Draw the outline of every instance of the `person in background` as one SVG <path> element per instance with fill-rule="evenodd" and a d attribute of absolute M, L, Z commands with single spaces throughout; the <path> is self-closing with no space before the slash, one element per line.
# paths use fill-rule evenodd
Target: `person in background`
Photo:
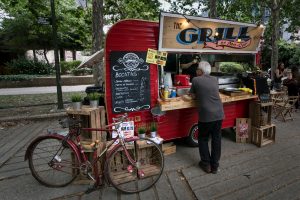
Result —
<path fill-rule="evenodd" d="M 275 71 L 274 80 L 274 88 L 275 90 L 279 90 L 281 89 L 282 79 L 284 75 L 284 69 L 285 71 L 284 64 L 282 61 L 280 64 L 279 62 L 279 64 Z"/>
<path fill-rule="evenodd" d="M 287 72 L 287 77 L 284 81 L 283 79 L 283 85 L 286 86 L 287 86 L 288 90 L 288 96 L 298 96 L 299 92 L 299 84 L 297 80 L 297 77 L 295 73 L 291 73 L 293 72 L 289 69 L 285 72 Z M 297 110 L 299 106 L 299 102 L 296 102 L 295 107 Z"/>
<path fill-rule="evenodd" d="M 201 61 L 201 57 L 199 55 L 187 54 L 182 54 L 180 58 L 180 66 L 182 70 L 182 74 L 185 74 L 190 75 L 190 82 L 192 82 L 192 79 L 197 76 L 196 71 L 197 68 L 200 61 Z"/>
<path fill-rule="evenodd" d="M 192 85 L 190 90 L 190 94 L 193 98 L 197 100 L 198 112 L 198 130 L 199 132 L 198 137 L 200 160 L 199 165 L 204 171 L 208 173 L 212 173 L 216 174 L 218 170 L 221 153 L 221 128 L 224 115 L 223 105 L 220 98 L 219 93 L 219 89 L 218 82 L 216 77 L 210 76 L 211 68 L 210 64 L 205 61 L 201 61 L 198 66 L 196 70 L 197 77 L 193 78 Z M 211 154 L 209 151 L 208 142 L 210 134 L 211 136 Z"/>

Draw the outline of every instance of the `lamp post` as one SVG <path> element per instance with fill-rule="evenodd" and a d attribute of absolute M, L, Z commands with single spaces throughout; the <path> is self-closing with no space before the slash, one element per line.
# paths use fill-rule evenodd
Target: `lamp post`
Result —
<path fill-rule="evenodd" d="M 54 0 L 50 0 L 51 4 L 51 13 L 52 29 L 52 33 L 54 48 L 54 55 L 55 63 L 56 77 L 57 93 L 58 109 L 63 109 L 62 91 L 61 84 L 60 66 L 59 63 L 58 47 L 57 36 L 57 28 L 55 10 L 55 4 Z"/>

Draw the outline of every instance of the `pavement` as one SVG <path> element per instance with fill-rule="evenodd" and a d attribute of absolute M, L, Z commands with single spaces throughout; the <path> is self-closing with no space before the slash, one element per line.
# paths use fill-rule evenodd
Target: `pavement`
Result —
<path fill-rule="evenodd" d="M 120 200 L 127 199 L 147 200 L 156 199 L 162 200 L 171 199 L 183 199 L 187 200 L 202 199 L 284 199 L 300 199 L 300 113 L 299 111 L 294 114 L 294 120 L 286 122 L 279 120 L 272 119 L 272 123 L 276 124 L 276 142 L 260 148 L 253 144 L 241 143 L 236 143 L 234 132 L 229 129 L 224 130 L 222 134 L 222 155 L 220 163 L 220 171 L 216 174 L 208 174 L 204 172 L 198 167 L 199 157 L 198 149 L 187 147 L 182 140 L 178 140 L 174 141 L 176 145 L 176 153 L 169 155 L 165 157 L 165 167 L 164 172 L 160 179 L 155 186 L 146 191 L 136 194 L 125 195 L 111 187 L 107 186 L 89 194 L 83 194 L 89 185 L 72 184 L 62 188 L 50 188 L 40 185 L 31 175 L 28 167 L 28 163 L 24 161 L 25 150 L 32 139 L 41 134 L 44 134 L 48 128 L 58 127 L 58 121 L 54 118 L 45 120 L 33 121 L 18 121 L 12 126 L 0 127 L 0 199 L 6 200 L 23 199 L 69 199 L 73 200 L 94 199 Z"/>
<path fill-rule="evenodd" d="M 40 94 L 53 93 L 57 93 L 57 87 L 55 86 L 50 86 L 46 87 L 33 87 L 15 88 L 4 88 L 0 89 L 0 96 L 3 95 L 13 95 L 32 94 Z M 81 91 L 85 91 L 86 87 L 92 85 L 77 85 L 73 86 L 62 86 L 62 92 L 72 92 Z"/>

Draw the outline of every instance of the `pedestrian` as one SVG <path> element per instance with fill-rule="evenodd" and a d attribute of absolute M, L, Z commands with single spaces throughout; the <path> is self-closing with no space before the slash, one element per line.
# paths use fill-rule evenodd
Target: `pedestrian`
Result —
<path fill-rule="evenodd" d="M 190 82 L 192 82 L 192 79 L 197 76 L 196 72 L 198 65 L 201 60 L 201 57 L 199 55 L 195 54 L 196 55 L 190 54 L 182 54 L 180 58 L 180 67 L 182 70 L 182 74 L 186 74 L 190 76 Z"/>
<path fill-rule="evenodd" d="M 281 86 L 283 75 L 284 77 L 284 72 L 285 68 L 284 67 L 284 63 L 283 62 L 279 63 L 279 64 L 275 71 L 274 78 L 274 89 L 277 90 L 281 90 Z"/>
<path fill-rule="evenodd" d="M 210 76 L 211 68 L 210 64 L 205 61 L 201 61 L 198 66 L 196 71 L 197 75 L 192 81 L 192 85 L 190 91 L 192 98 L 197 100 L 198 105 L 198 139 L 200 159 L 199 165 L 205 172 L 210 173 L 210 172 L 216 174 L 218 170 L 221 153 L 221 128 L 224 115 L 223 105 L 220 98 L 219 93 L 218 81 L 216 77 Z M 209 152 L 208 140 L 210 135 L 212 139 L 211 142 L 211 152 Z"/>

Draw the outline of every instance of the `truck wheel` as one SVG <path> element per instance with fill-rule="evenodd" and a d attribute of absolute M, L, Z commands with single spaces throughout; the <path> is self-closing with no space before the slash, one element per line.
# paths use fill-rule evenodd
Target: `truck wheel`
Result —
<path fill-rule="evenodd" d="M 198 124 L 194 124 L 190 130 L 189 135 L 186 140 L 187 144 L 192 147 L 198 147 Z"/>

